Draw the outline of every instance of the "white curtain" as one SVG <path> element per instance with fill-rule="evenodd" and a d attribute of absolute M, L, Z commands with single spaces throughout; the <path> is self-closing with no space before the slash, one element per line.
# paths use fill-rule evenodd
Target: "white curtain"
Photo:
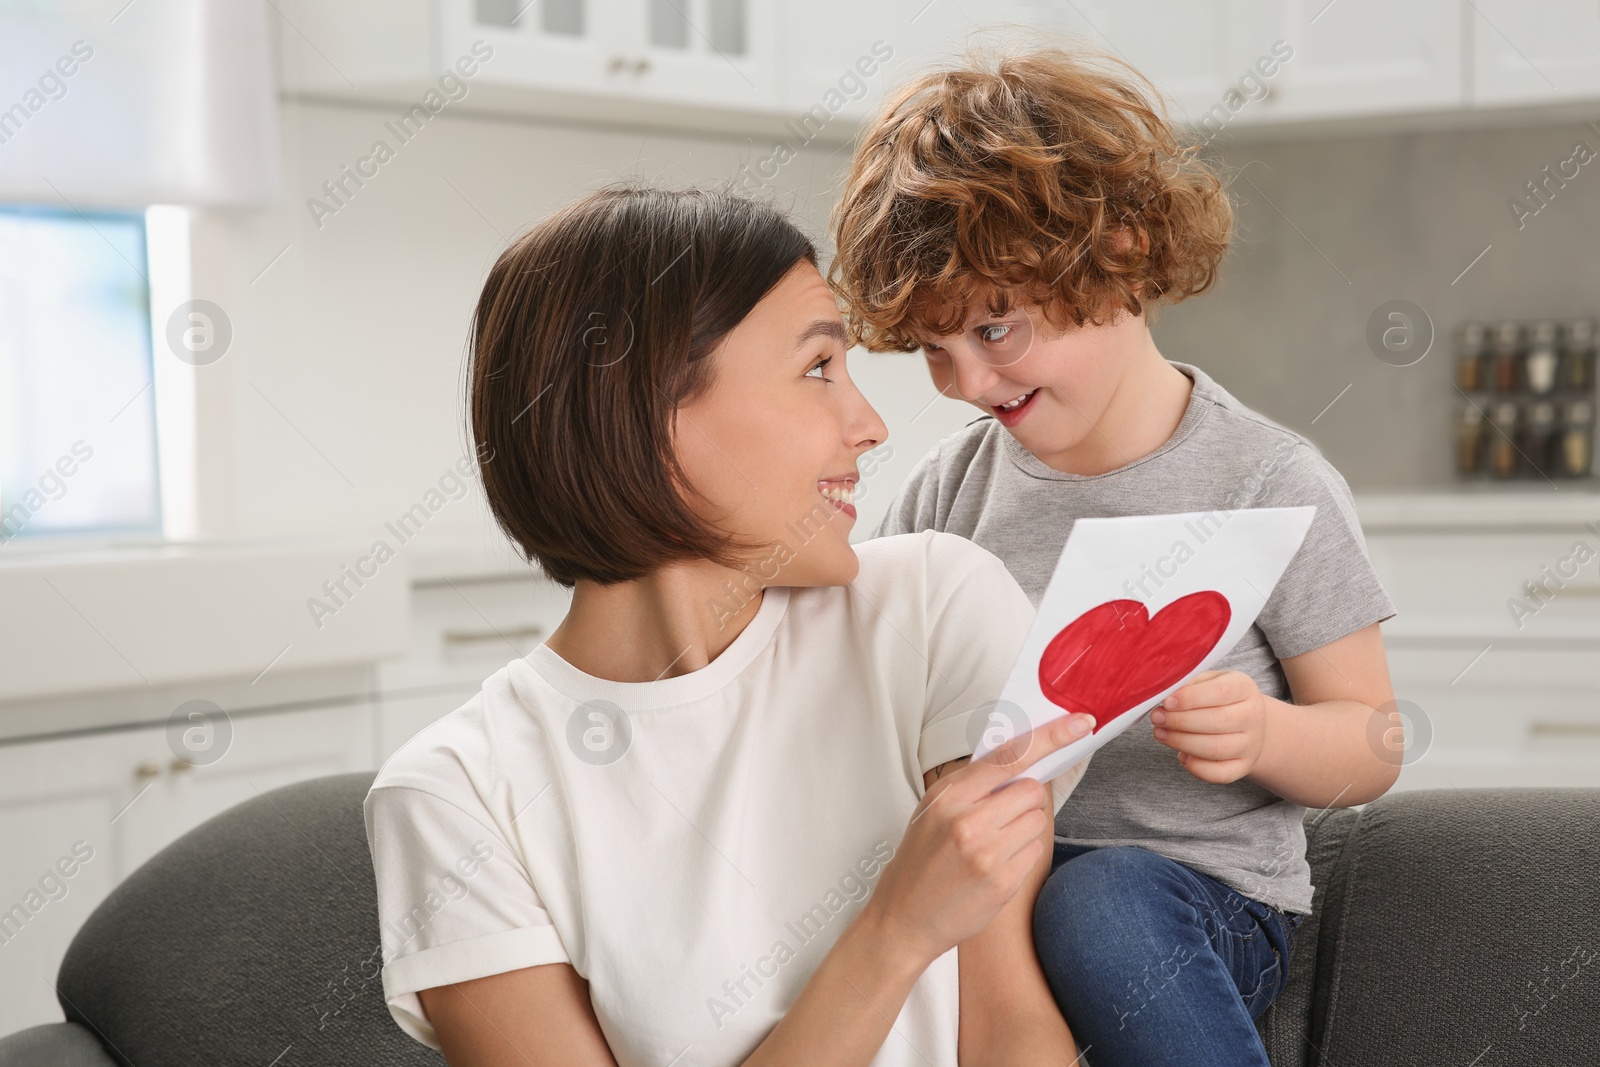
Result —
<path fill-rule="evenodd" d="M 130 207 L 161 203 L 239 207 L 265 204 L 281 193 L 283 179 L 269 13 L 265 0 L 0 0 L 0 200 Z"/>

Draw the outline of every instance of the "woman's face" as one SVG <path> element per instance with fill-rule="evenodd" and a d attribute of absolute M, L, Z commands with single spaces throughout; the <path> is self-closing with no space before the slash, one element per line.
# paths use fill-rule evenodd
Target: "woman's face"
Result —
<path fill-rule="evenodd" d="M 833 295 L 812 263 L 802 260 L 763 298 L 713 352 L 712 385 L 699 397 L 678 407 L 674 430 L 676 455 L 703 501 L 690 501 L 707 520 L 741 540 L 771 546 L 746 564 L 767 585 L 839 585 L 855 579 L 859 564 L 848 538 L 856 516 L 852 502 L 860 454 L 884 442 L 888 429 L 847 375 L 844 324 Z"/>

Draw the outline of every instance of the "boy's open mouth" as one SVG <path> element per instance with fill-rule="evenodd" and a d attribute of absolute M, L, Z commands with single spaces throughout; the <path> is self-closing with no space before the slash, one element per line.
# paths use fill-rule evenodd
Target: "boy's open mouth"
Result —
<path fill-rule="evenodd" d="M 1037 388 L 1002 405 L 991 407 L 997 418 L 1004 425 L 1008 427 L 1016 425 L 1031 406 L 1032 401 L 1038 392 Z"/>

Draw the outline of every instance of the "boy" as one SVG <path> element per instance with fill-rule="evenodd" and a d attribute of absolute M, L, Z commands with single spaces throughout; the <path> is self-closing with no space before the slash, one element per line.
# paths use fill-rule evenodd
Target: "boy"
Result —
<path fill-rule="evenodd" d="M 875 350 L 923 351 L 935 386 L 985 412 L 921 459 L 875 534 L 939 529 L 967 536 L 1000 557 L 1037 606 L 1075 518 L 1315 504 L 1314 525 L 1253 627 L 1225 658 L 1097 752 L 1058 816 L 1054 866 L 1035 907 L 1035 946 L 1060 1008 L 1093 1065 L 1269 1064 L 1254 1023 L 1284 986 L 1294 935 L 1313 903 L 1302 821 L 1305 808 L 1360 805 L 1387 792 L 1399 772 L 1393 699 L 1378 623 L 1395 613 L 1368 560 L 1346 482 L 1305 438 L 1247 409 L 1196 366 L 1164 359 L 1151 338 L 1145 313 L 1161 300 L 1175 302 L 1210 288 L 1228 243 L 1233 214 L 1220 181 L 1147 102 L 1142 78 L 1114 61 L 1049 50 L 924 75 L 891 97 L 864 131 L 832 221 L 837 252 L 830 276 L 847 305 L 855 341 Z"/>

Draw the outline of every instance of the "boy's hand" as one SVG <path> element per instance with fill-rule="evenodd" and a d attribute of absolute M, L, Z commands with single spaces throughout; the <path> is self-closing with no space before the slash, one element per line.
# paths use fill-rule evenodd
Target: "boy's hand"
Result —
<path fill-rule="evenodd" d="M 1178 751 L 1179 762 L 1196 778 L 1216 784 L 1230 783 L 1252 773 L 1264 746 L 1267 718 L 1266 699 L 1251 676 L 1237 671 L 1206 671 L 1168 696 L 1150 716 L 1156 740 Z"/>

